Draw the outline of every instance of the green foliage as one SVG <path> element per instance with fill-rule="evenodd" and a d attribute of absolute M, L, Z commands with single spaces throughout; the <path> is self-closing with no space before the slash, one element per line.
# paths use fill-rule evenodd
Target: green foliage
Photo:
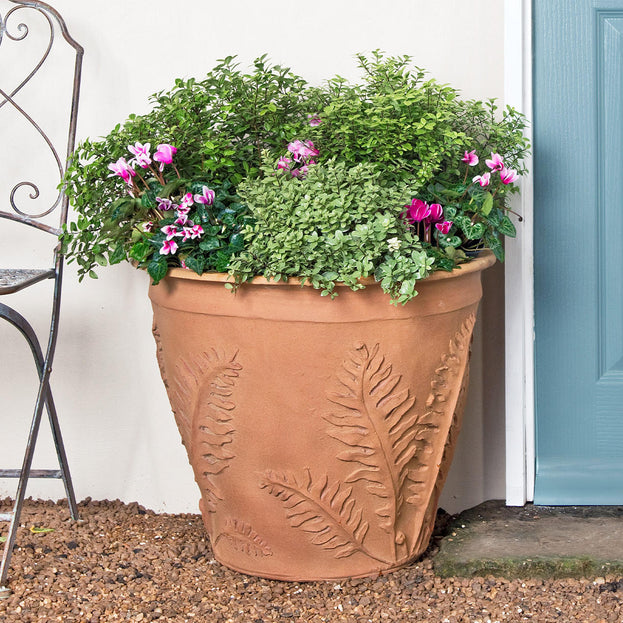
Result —
<path fill-rule="evenodd" d="M 152 110 L 143 116 L 131 115 L 125 123 L 118 125 L 106 136 L 98 140 L 85 140 L 77 148 L 65 178 L 66 192 L 78 215 L 77 220 L 63 236 L 63 245 L 70 262 L 77 261 L 81 279 L 99 264 L 98 257 L 118 260 L 122 255 L 121 247 L 128 253 L 129 238 L 134 235 L 136 223 L 145 220 L 152 203 L 137 205 L 124 197 L 122 205 L 117 204 L 119 196 L 125 194 L 121 179 L 111 175 L 108 165 L 122 157 L 129 157 L 128 146 L 137 143 L 170 144 L 179 148 L 174 161 L 184 180 L 203 180 L 212 188 L 229 188 L 233 194 L 240 180 L 257 175 L 263 150 L 268 150 L 277 157 L 306 123 L 305 81 L 286 68 L 268 63 L 265 56 L 255 59 L 252 73 L 242 73 L 232 56 L 223 59 L 202 81 L 177 79 L 172 89 L 155 94 L 151 97 Z M 223 269 L 228 252 L 220 247 L 219 261 L 205 261 L 205 270 Z M 121 210 L 132 211 L 133 217 L 118 228 L 117 216 Z"/>
<path fill-rule="evenodd" d="M 427 277 L 434 268 L 435 258 L 427 253 L 408 233 L 405 237 L 405 245 L 392 254 L 388 254 L 380 264 L 375 272 L 375 277 L 380 282 L 382 289 L 392 295 L 392 302 L 404 304 L 417 295 L 416 282 Z"/>
<path fill-rule="evenodd" d="M 369 58 L 358 54 L 359 65 L 364 75 L 363 83 L 351 85 L 341 78 L 332 79 L 323 89 L 313 90 L 311 100 L 322 123 L 306 133 L 320 151 L 320 161 L 336 158 L 351 165 L 361 162 L 375 162 L 384 165 L 395 178 L 414 179 L 422 185 L 435 181 L 448 181 L 460 174 L 458 165 L 464 152 L 476 149 L 487 157 L 491 151 L 504 154 L 507 165 L 521 171 L 521 159 L 526 154 L 527 143 L 522 134 L 525 124 L 524 118 L 509 107 L 499 120 L 494 99 L 487 102 L 461 100 L 456 89 L 425 78 L 425 72 L 419 68 L 409 69 L 411 58 L 407 56 L 385 58 L 377 51 Z"/>
<path fill-rule="evenodd" d="M 342 282 L 355 290 L 362 288 L 361 279 L 379 272 L 384 277 L 391 274 L 392 280 L 386 279 L 382 284 L 385 290 L 397 296 L 413 297 L 415 280 L 427 276 L 431 264 L 417 239 L 411 235 L 400 216 L 415 187 L 388 178 L 377 164 L 364 163 L 349 167 L 345 162 L 333 162 L 310 167 L 307 177 L 293 180 L 288 173 L 269 175 L 245 182 L 238 190 L 250 209 L 255 222 L 245 230 L 246 248 L 231 262 L 230 271 L 239 284 L 260 274 L 269 279 L 281 280 L 296 276 L 322 290 L 323 295 L 334 295 L 335 282 Z M 401 250 L 397 257 L 410 257 L 410 262 L 393 263 L 392 244 Z"/>
<path fill-rule="evenodd" d="M 66 190 L 77 216 L 62 235 L 63 251 L 78 264 L 80 277 L 95 276 L 96 268 L 130 259 L 147 270 L 156 283 L 173 267 L 182 265 L 198 273 L 209 271 L 230 272 L 238 284 L 260 274 L 275 280 L 297 275 L 332 297 L 338 280 L 358 290 L 361 278 L 374 275 L 395 302 L 405 303 L 416 294 L 415 284 L 432 270 L 449 270 L 486 246 L 503 260 L 503 237 L 516 234 L 507 203 L 516 187 L 483 162 L 494 152 L 503 158 L 505 167 L 521 174 L 528 145 L 523 135 L 526 119 L 510 107 L 501 112 L 493 101 L 462 101 L 457 90 L 428 78 L 407 56 L 388 57 L 378 52 L 357 58 L 364 79 L 354 85 L 337 76 L 320 87 L 311 87 L 287 68 L 271 64 L 262 55 L 247 74 L 240 70 L 233 57 L 224 58 L 204 79 L 177 80 L 172 88 L 151 96 L 152 110 L 143 116 L 133 115 L 100 140 L 86 140 L 78 147 L 65 179 Z M 110 172 L 109 164 L 128 157 L 128 146 L 140 143 L 175 145 L 179 150 L 164 172 L 145 168 L 129 185 Z M 189 222 L 202 228 L 200 236 L 174 235 L 175 249 L 166 249 L 172 238 L 161 229 L 176 225 L 181 214 L 159 209 L 163 197 L 178 206 L 186 192 L 199 193 L 204 186 L 216 192 L 213 206 L 195 203 L 188 214 Z M 415 218 L 407 208 L 415 199 L 443 208 L 440 218 Z M 491 183 L 482 187 L 472 177 L 490 173 Z M 461 161 L 472 150 L 481 158 L 477 164 Z M 310 149 L 305 158 L 292 147 L 296 142 Z"/>

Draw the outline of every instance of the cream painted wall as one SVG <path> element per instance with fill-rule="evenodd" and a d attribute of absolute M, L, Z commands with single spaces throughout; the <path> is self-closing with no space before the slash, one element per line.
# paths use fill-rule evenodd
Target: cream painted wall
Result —
<path fill-rule="evenodd" d="M 320 0 L 309 6 L 250 1 L 208 2 L 204 0 L 129 2 L 125 0 L 56 0 L 54 5 L 65 17 L 71 33 L 86 49 L 77 137 L 100 136 L 132 112 L 146 112 L 148 95 L 171 85 L 176 77 L 200 76 L 224 55 L 237 54 L 244 63 L 267 51 L 272 60 L 288 65 L 314 83 L 335 74 L 355 77 L 354 53 L 379 48 L 393 54 L 407 54 L 439 80 L 460 87 L 467 98 L 503 97 L 503 5 L 485 0 L 394 0 L 382 6 L 375 0 L 352 2 Z M 72 265 L 66 271 L 60 335 L 53 375 L 53 385 L 78 498 L 135 500 L 160 512 L 196 512 L 198 496 L 171 414 L 154 355 L 146 276 L 125 265 L 101 271 L 99 280 L 78 284 Z M 471 391 L 462 435 L 441 505 L 452 512 L 491 498 L 504 498 L 503 270 L 491 269 L 485 280 L 486 300 L 474 340 Z M 0 384 L 2 410 L 0 468 L 19 466 L 35 390 L 35 376 L 26 346 L 6 323 L 0 324 Z M 47 319 L 47 283 L 4 300 L 32 318 L 45 336 Z M 12 225 L 2 221 L 0 225 L 0 265 L 7 267 L 24 245 Z M 64 496 L 60 482 L 31 481 L 27 492 L 34 497 L 58 498 Z M 34 467 L 54 467 L 54 455 L 45 426 Z M 14 495 L 14 481 L 0 481 L 0 496 Z M 0 0 L 0 14 L 6 11 L 7 2 Z"/>

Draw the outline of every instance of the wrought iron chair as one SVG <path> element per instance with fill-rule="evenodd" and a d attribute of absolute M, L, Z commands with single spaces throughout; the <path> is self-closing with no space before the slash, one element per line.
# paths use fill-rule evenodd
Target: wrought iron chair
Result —
<path fill-rule="evenodd" d="M 6 209 L 0 203 L 0 217 L 51 234 L 54 248 L 51 268 L 21 269 L 0 268 L 0 296 L 14 293 L 46 280 L 54 280 L 49 337 L 44 351 L 31 324 L 16 310 L 0 302 L 0 318 L 6 320 L 23 335 L 31 349 L 39 378 L 38 390 L 26 448 L 21 469 L 0 469 L 0 478 L 18 478 L 18 485 L 12 512 L 0 514 L 0 521 L 10 522 L 0 566 L 0 598 L 10 595 L 6 582 L 27 484 L 29 478 L 58 478 L 63 480 L 72 519 L 78 520 L 76 501 L 50 384 L 50 376 L 58 331 L 63 265 L 63 258 L 59 251 L 57 238 L 67 220 L 68 200 L 63 191 L 56 191 L 74 148 L 83 48 L 69 35 L 65 22 L 54 8 L 38 0 L 8 0 L 14 7 L 2 0 L 0 4 L 0 53 L 11 47 L 22 61 L 26 56 L 14 49 L 43 33 L 42 54 L 35 56 L 35 62 L 10 86 L 1 83 L 8 77 L 5 71 L 0 74 L 0 135 L 12 129 L 12 124 L 1 121 L 4 111 L 20 119 L 41 143 L 45 152 L 53 161 L 53 169 L 59 176 L 54 182 L 51 204 L 34 203 L 41 198 L 40 188 L 30 176 L 9 188 Z M 59 154 L 53 141 L 43 129 L 40 118 L 35 120 L 29 111 L 33 101 L 37 102 L 37 110 L 45 105 L 45 120 L 50 116 L 58 119 L 60 111 L 50 96 L 50 83 L 40 81 L 49 66 L 55 50 L 62 46 L 64 55 L 73 59 L 73 67 L 68 68 L 68 84 L 73 80 L 73 88 L 67 109 L 62 113 L 63 141 L 67 139 L 65 156 Z M 44 406 L 47 411 L 60 469 L 31 469 Z M 17 159 L 18 146 L 10 139 L 0 141 L 0 150 L 10 148 L 13 165 Z M 41 84 L 43 91 L 33 98 L 33 89 Z M 23 206 L 25 194 L 30 201 L 29 209 Z M 25 154 L 24 163 L 32 162 L 32 158 Z M 59 33 L 66 43 L 61 43 Z"/>

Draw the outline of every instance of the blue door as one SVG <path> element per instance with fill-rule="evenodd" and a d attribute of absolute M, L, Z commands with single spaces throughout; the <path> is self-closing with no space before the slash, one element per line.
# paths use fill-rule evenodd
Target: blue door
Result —
<path fill-rule="evenodd" d="M 623 504 L 623 0 L 534 0 L 534 118 L 536 393 L 536 465 L 535 504 Z"/>

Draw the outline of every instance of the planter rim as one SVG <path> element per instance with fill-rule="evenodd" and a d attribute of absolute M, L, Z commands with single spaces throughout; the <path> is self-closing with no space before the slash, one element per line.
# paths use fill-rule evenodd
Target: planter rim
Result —
<path fill-rule="evenodd" d="M 475 258 L 458 266 L 450 272 L 442 271 L 436 271 L 422 281 L 428 282 L 456 278 L 470 273 L 483 271 L 493 265 L 496 261 L 495 255 L 489 250 L 484 250 Z M 200 275 L 191 270 L 182 268 L 171 268 L 167 274 L 167 278 L 171 278 L 209 282 L 231 282 L 230 274 L 225 273 L 204 273 Z M 258 276 L 242 284 L 268 285 L 275 286 L 295 285 L 313 288 L 312 284 L 307 281 L 303 284 L 300 278 L 292 277 L 284 281 L 271 280 Z M 379 283 L 373 276 L 359 279 L 360 283 L 366 286 Z M 337 282 L 335 287 L 350 287 L 342 282 Z"/>

